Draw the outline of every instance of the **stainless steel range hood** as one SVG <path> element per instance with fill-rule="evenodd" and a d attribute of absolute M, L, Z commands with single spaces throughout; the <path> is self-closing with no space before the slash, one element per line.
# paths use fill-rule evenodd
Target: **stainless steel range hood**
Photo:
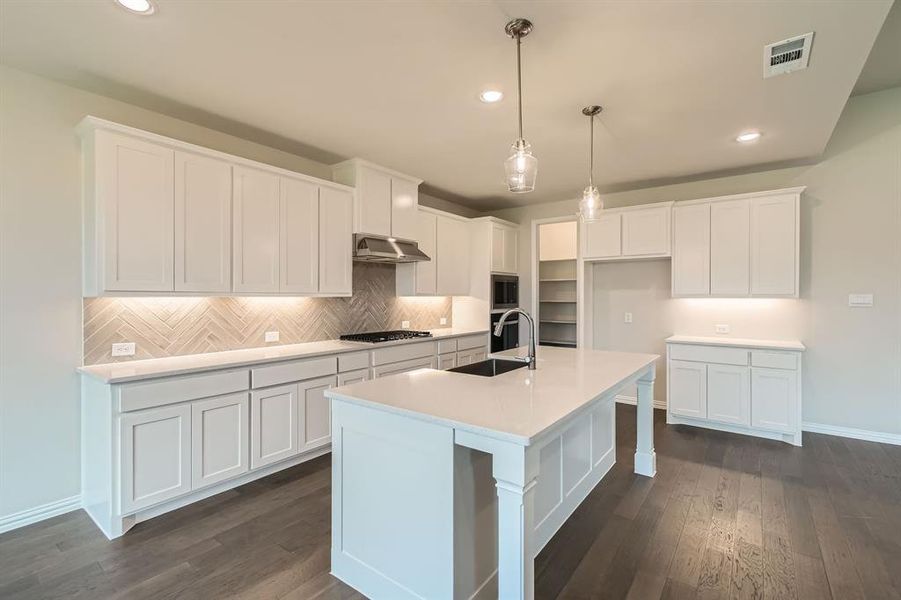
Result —
<path fill-rule="evenodd" d="M 389 238 L 365 234 L 354 234 L 354 250 L 353 259 L 357 261 L 366 262 L 391 263 L 395 264 L 425 261 L 431 261 L 430 257 L 418 249 L 417 243 L 413 241 Z"/>

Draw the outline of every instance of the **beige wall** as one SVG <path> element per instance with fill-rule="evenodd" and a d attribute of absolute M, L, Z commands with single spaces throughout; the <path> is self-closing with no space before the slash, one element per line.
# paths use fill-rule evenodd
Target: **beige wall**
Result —
<path fill-rule="evenodd" d="M 804 361 L 804 418 L 807 422 L 901 435 L 901 87 L 850 99 L 820 164 L 617 193 L 606 196 L 607 206 L 616 207 L 663 201 L 690 199 L 800 185 L 808 186 L 801 207 L 801 300 L 676 300 L 668 298 L 669 265 L 662 261 L 595 266 L 597 301 L 593 314 L 600 319 L 594 335 L 610 348 L 661 352 L 661 338 L 673 333 L 713 335 L 715 323 L 730 323 L 733 337 L 800 338 L 809 348 Z M 531 220 L 576 213 L 577 201 L 571 200 L 494 212 L 496 216 L 521 223 L 521 260 L 522 298 L 531 299 Z M 847 306 L 848 293 L 874 293 L 875 307 L 854 310 Z M 635 321 L 631 327 L 622 323 L 625 310 L 633 312 Z"/>

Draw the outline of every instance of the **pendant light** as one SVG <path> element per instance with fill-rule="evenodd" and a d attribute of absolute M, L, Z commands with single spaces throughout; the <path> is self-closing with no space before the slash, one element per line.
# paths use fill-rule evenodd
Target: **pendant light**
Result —
<path fill-rule="evenodd" d="M 597 188 L 593 183 L 593 143 L 594 117 L 602 111 L 602 107 L 595 105 L 585 107 L 582 111 L 583 115 L 588 116 L 590 121 L 589 175 L 588 185 L 583 191 L 582 199 L 579 204 L 579 216 L 581 221 L 586 222 L 592 222 L 598 220 L 603 209 L 603 201 Z"/>
<path fill-rule="evenodd" d="M 508 191 L 515 193 L 526 193 L 534 190 L 537 171 L 537 159 L 532 155 L 529 144 L 523 137 L 522 98 L 521 51 L 521 39 L 530 33 L 533 26 L 527 19 L 519 18 L 506 23 L 505 33 L 516 40 L 518 103 L 518 126 L 519 135 L 512 145 L 512 153 L 504 163 Z"/>

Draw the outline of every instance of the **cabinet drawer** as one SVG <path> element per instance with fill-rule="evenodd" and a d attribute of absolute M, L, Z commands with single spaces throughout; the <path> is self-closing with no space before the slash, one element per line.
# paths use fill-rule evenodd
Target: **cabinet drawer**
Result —
<path fill-rule="evenodd" d="M 398 362 L 399 363 L 388 364 L 373 368 L 372 373 L 374 379 L 412 371 L 425 368 L 436 368 L 437 364 L 437 357 L 428 357 Z"/>
<path fill-rule="evenodd" d="M 456 352 L 458 348 L 458 341 L 455 337 L 454 339 L 443 339 L 437 341 L 437 352 L 439 355 L 449 353 Z"/>
<path fill-rule="evenodd" d="M 200 375 L 165 379 L 148 382 L 123 385 L 119 391 L 120 411 L 125 412 L 138 410 L 231 393 L 248 389 L 248 369 L 229 371 L 223 371 Z"/>
<path fill-rule="evenodd" d="M 415 343 L 374 350 L 372 364 L 374 366 L 432 356 L 436 354 L 436 342 L 423 342 L 421 343 Z"/>
<path fill-rule="evenodd" d="M 487 335 L 481 333 L 480 335 L 458 338 L 457 343 L 457 350 L 463 350 L 477 348 L 483 348 L 487 347 L 488 343 Z"/>
<path fill-rule="evenodd" d="M 252 369 L 251 374 L 252 388 L 258 388 L 320 377 L 337 373 L 337 356 L 329 356 L 320 358 L 292 361 L 282 363 L 270 366 Z"/>
<path fill-rule="evenodd" d="M 786 353 L 767 351 L 751 351 L 751 365 L 755 367 L 764 367 L 791 370 L 797 370 L 798 366 L 798 355 L 793 353 Z"/>
<path fill-rule="evenodd" d="M 748 366 L 748 350 L 740 348 L 721 347 L 694 345 L 671 345 L 669 348 L 669 355 L 672 360 L 677 360 L 745 366 Z"/>
<path fill-rule="evenodd" d="M 355 370 L 369 368 L 369 353 L 368 351 L 343 354 L 338 356 L 338 372 L 345 372 Z"/>

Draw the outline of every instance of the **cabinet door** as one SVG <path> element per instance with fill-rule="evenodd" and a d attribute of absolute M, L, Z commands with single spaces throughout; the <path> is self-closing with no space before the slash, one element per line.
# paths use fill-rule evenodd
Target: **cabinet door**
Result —
<path fill-rule="evenodd" d="M 750 230 L 749 213 L 749 200 L 742 200 L 712 203 L 710 209 L 710 294 L 717 296 L 747 296 L 749 292 L 749 234 Z"/>
<path fill-rule="evenodd" d="M 603 212 L 598 220 L 583 224 L 583 256 L 587 259 L 617 257 L 621 255 L 621 213 L 607 213 Z"/>
<path fill-rule="evenodd" d="M 319 292 L 319 186 L 310 182 L 282 177 L 280 184 L 280 253 L 279 257 L 280 273 L 280 291 L 304 294 Z"/>
<path fill-rule="evenodd" d="M 438 369 L 445 370 L 453 368 L 457 366 L 456 357 L 456 353 L 449 353 L 447 354 L 439 355 L 438 360 Z"/>
<path fill-rule="evenodd" d="M 352 291 L 352 248 L 353 244 L 352 223 L 352 215 L 353 197 L 351 192 L 322 186 L 320 190 L 319 273 L 319 291 L 323 294 L 333 294 L 350 295 Z"/>
<path fill-rule="evenodd" d="M 279 292 L 280 185 L 278 176 L 270 173 L 241 167 L 234 167 L 234 210 L 233 214 L 234 230 L 233 257 L 234 290 L 238 292 Z"/>
<path fill-rule="evenodd" d="M 644 209 L 631 210 L 622 213 L 622 256 L 650 256 L 659 255 L 666 256 L 671 254 L 670 236 L 671 226 L 671 206 L 663 206 Z"/>
<path fill-rule="evenodd" d="M 104 269 L 104 289 L 110 291 L 172 291 L 174 287 L 173 269 L 174 259 L 174 154 L 173 150 L 150 143 L 106 132 L 98 132 L 96 138 L 96 194 L 103 211 L 104 235 L 104 265 L 98 267 Z"/>
<path fill-rule="evenodd" d="M 357 181 L 356 216 L 355 231 L 374 235 L 391 236 L 391 219 L 392 209 L 391 176 L 385 173 L 365 166 L 359 166 Z"/>
<path fill-rule="evenodd" d="M 668 408 L 672 414 L 695 418 L 707 418 L 707 377 L 706 370 L 707 364 L 672 360 L 669 363 L 669 389 Z"/>
<path fill-rule="evenodd" d="M 339 373 L 337 376 L 337 384 L 340 386 L 363 382 L 371 379 L 370 371 L 367 367 L 363 369 L 360 369 L 343 373 Z"/>
<path fill-rule="evenodd" d="M 411 181 L 394 177 L 391 181 L 391 224 L 392 230 L 391 235 L 396 238 L 418 241 L 417 235 L 419 230 L 418 215 L 418 184 Z"/>
<path fill-rule="evenodd" d="M 491 272 L 504 272 L 505 268 L 505 261 L 504 257 L 505 245 L 504 236 L 505 228 L 501 226 L 492 224 L 491 233 Z"/>
<path fill-rule="evenodd" d="M 518 238 L 519 234 L 518 230 L 510 228 L 504 228 L 504 271 L 513 274 L 518 274 Z"/>
<path fill-rule="evenodd" d="M 751 367 L 751 418 L 753 427 L 787 433 L 794 433 L 797 428 L 797 371 L 793 371 L 769 368 Z"/>
<path fill-rule="evenodd" d="M 750 390 L 749 371 L 748 367 L 710 364 L 707 367 L 707 418 L 712 421 L 741 425 L 750 425 Z"/>
<path fill-rule="evenodd" d="M 484 360 L 485 351 L 478 349 L 471 349 L 467 350 L 458 351 L 456 355 L 456 366 L 462 366 L 471 364 L 480 360 Z M 481 356 L 484 358 L 477 358 Z"/>
<path fill-rule="evenodd" d="M 798 296 L 798 229 L 797 220 L 798 200 L 796 195 L 783 195 L 773 197 L 755 198 L 751 200 L 750 215 L 751 219 L 750 234 L 750 242 L 751 294 L 759 296 Z"/>
<path fill-rule="evenodd" d="M 682 207 L 677 206 L 673 208 L 672 292 L 674 296 L 707 296 L 710 292 L 710 208 L 709 203 Z"/>
<path fill-rule="evenodd" d="M 415 293 L 423 295 L 437 295 L 437 275 L 439 258 L 437 250 L 437 227 L 438 216 L 432 213 L 419 212 L 417 219 L 419 248 L 430 257 L 431 261 L 418 262 L 406 268 L 415 270 Z M 404 265 L 398 265 L 399 271 Z"/>
<path fill-rule="evenodd" d="M 187 493 L 191 490 L 191 407 L 187 404 L 123 414 L 120 418 L 122 488 L 121 493 L 121 514 L 129 514 Z"/>
<path fill-rule="evenodd" d="M 194 490 L 241 475 L 249 470 L 249 393 L 238 393 L 231 395 L 193 402 L 191 406 L 192 450 L 192 484 Z"/>
<path fill-rule="evenodd" d="M 292 384 L 251 392 L 251 468 L 255 469 L 290 457 L 299 453 L 297 401 L 297 384 Z"/>
<path fill-rule="evenodd" d="M 337 379 L 334 375 L 298 383 L 298 432 L 301 452 L 317 448 L 331 442 L 331 417 L 330 400 L 324 396 L 325 390 L 337 385 Z"/>
<path fill-rule="evenodd" d="M 174 216 L 175 230 L 175 290 L 193 292 L 227 292 L 231 290 L 232 178 L 232 166 L 226 162 L 185 152 L 177 151 L 175 155 L 175 211 Z"/>
<path fill-rule="evenodd" d="M 373 368 L 373 378 L 379 378 L 412 371 L 424 368 L 437 368 L 437 358 L 433 356 L 410 360 L 378 366 Z"/>
<path fill-rule="evenodd" d="M 438 216 L 437 223 L 436 250 L 435 255 L 437 259 L 436 290 L 438 296 L 461 296 L 469 294 L 469 231 L 466 223 L 451 217 Z"/>

